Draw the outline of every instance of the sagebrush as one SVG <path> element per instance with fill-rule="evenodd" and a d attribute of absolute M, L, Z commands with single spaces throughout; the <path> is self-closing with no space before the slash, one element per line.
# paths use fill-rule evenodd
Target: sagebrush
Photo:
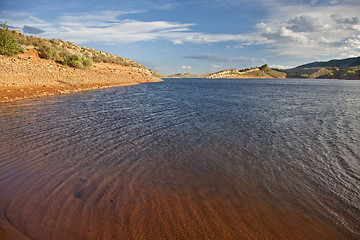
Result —
<path fill-rule="evenodd" d="M 4 55 L 8 55 L 11 56 L 16 55 L 20 52 L 20 48 L 18 43 L 16 39 L 12 33 L 11 32 L 10 28 L 8 27 L 6 21 L 5 23 L 1 22 L 0 25 L 0 54 Z"/>
<path fill-rule="evenodd" d="M 63 63 L 68 66 L 78 68 L 92 67 L 93 62 L 92 59 L 86 57 L 82 55 L 79 55 L 75 54 L 70 56 L 65 56 L 64 59 Z"/>

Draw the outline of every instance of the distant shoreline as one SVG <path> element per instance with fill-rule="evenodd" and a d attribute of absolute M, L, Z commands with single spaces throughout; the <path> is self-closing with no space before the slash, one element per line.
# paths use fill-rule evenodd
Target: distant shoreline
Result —
<path fill-rule="evenodd" d="M 146 69 L 131 67 L 110 63 L 94 63 L 92 68 L 86 69 L 77 69 L 68 67 L 51 60 L 41 59 L 33 53 L 20 54 L 18 57 L 9 57 L 0 55 L 0 103 L 3 103 L 54 95 L 70 93 L 88 90 L 112 87 L 132 85 L 143 83 L 163 81 L 159 78 L 153 77 L 150 71 Z"/>

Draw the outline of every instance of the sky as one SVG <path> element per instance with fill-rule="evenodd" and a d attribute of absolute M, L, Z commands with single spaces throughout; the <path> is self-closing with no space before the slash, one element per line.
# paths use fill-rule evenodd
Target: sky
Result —
<path fill-rule="evenodd" d="M 0 0 L 0 21 L 5 22 L 14 30 L 18 30 L 27 35 L 33 35 L 51 39 L 60 39 L 104 51 L 139 62 L 147 67 L 165 75 L 190 72 L 194 74 L 207 73 L 228 69 L 242 69 L 267 64 L 271 67 L 280 68 L 289 68 L 311 62 L 360 56 L 360 0 L 122 0 L 82 1 L 70 0 L 60 1 L 38 0 Z"/>

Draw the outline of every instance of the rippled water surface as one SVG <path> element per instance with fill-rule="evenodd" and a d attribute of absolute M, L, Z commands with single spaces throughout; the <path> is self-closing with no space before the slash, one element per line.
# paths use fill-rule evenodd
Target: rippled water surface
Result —
<path fill-rule="evenodd" d="M 0 105 L 0 238 L 29 239 L 279 239 L 360 239 L 360 81 L 314 80 L 238 80 L 170 79 L 163 82 L 100 90 Z"/>

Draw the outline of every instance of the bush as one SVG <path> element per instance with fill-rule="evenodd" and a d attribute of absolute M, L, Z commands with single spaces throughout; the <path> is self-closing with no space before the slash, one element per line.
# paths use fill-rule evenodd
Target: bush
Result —
<path fill-rule="evenodd" d="M 40 47 L 39 48 L 40 54 L 41 52 L 40 57 L 47 59 L 51 59 L 53 60 L 59 58 L 59 53 L 50 45 L 45 44 Z"/>
<path fill-rule="evenodd" d="M 5 23 L 1 22 L 0 27 L 0 54 L 5 55 L 10 55 L 8 56 L 16 55 L 19 53 L 20 49 L 17 41 L 13 34 L 11 32 L 9 28 L 6 24 L 6 21 Z"/>
<path fill-rule="evenodd" d="M 93 63 L 92 60 L 93 59 L 85 58 L 87 57 L 80 55 L 75 55 L 77 54 L 69 56 L 64 56 L 64 62 L 63 60 L 64 65 L 66 65 L 72 67 L 78 68 L 91 67 Z"/>

